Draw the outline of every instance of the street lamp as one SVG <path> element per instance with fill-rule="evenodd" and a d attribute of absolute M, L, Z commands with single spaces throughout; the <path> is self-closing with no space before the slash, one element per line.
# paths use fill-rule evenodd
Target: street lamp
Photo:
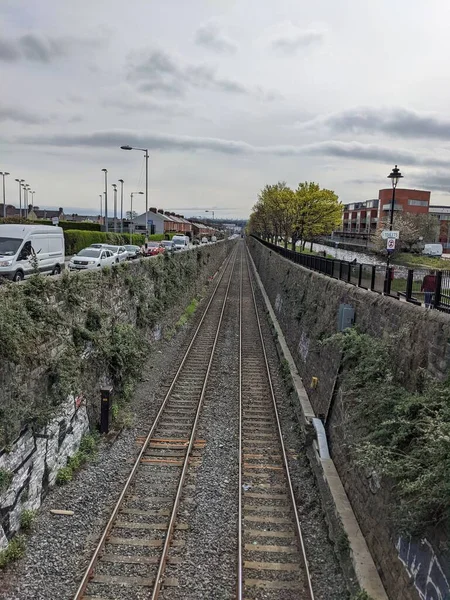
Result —
<path fill-rule="evenodd" d="M 102 202 L 103 194 L 99 194 L 100 202 L 100 222 L 101 224 L 102 212 Z"/>
<path fill-rule="evenodd" d="M 29 184 L 25 184 L 24 187 L 24 206 L 25 218 L 29 217 L 28 216 L 28 194 L 31 190 L 31 186 Z"/>
<path fill-rule="evenodd" d="M 138 194 L 143 195 L 143 192 L 141 191 L 137 192 L 132 192 L 131 195 L 130 217 L 130 244 L 132 244 L 133 224 L 133 195 Z"/>
<path fill-rule="evenodd" d="M 148 241 L 148 161 L 149 157 L 148 153 L 148 149 L 136 148 L 129 145 L 123 145 L 120 149 L 127 150 L 137 150 L 145 152 L 146 170 L 145 196 L 146 196 L 145 220 L 146 234 L 146 241 Z"/>
<path fill-rule="evenodd" d="M 6 218 L 6 205 L 5 184 L 5 177 L 11 174 L 7 172 L 0 172 L 0 174 L 3 178 L 3 218 Z"/>
<path fill-rule="evenodd" d="M 397 166 L 396 164 L 395 166 L 387 177 L 391 179 L 392 185 L 392 194 L 390 214 L 390 219 L 389 230 L 392 231 L 393 227 L 393 223 L 395 200 L 395 194 L 396 188 L 398 184 L 399 179 L 404 177 L 403 176 Z M 390 257 L 392 250 L 387 249 L 387 255 L 386 272 L 384 286 L 384 293 L 389 295 L 391 286 L 390 275 Z"/>
<path fill-rule="evenodd" d="M 25 180 L 16 178 L 15 181 L 18 182 L 19 192 L 19 216 L 22 217 L 22 197 L 21 193 L 22 187 L 22 182 L 23 184 Z"/>
<path fill-rule="evenodd" d="M 114 192 L 114 225 L 113 225 L 115 234 L 117 231 L 117 184 L 112 184 L 112 185 Z"/>
<path fill-rule="evenodd" d="M 108 232 L 108 214 L 107 195 L 107 174 L 108 172 L 106 168 L 103 168 L 102 171 L 105 175 L 105 188 L 104 192 L 105 198 L 105 232 Z"/>
<path fill-rule="evenodd" d="M 211 212 L 212 214 L 212 218 L 214 222 L 215 219 L 214 214 L 215 214 L 213 210 L 205 210 L 205 212 Z"/>
<path fill-rule="evenodd" d="M 33 191 L 30 191 L 30 192 L 32 196 L 32 202 L 31 200 L 32 209 L 34 209 L 34 194 L 37 192 Z"/>
<path fill-rule="evenodd" d="M 120 218 L 121 223 L 120 230 L 123 235 L 123 192 L 124 180 L 122 179 L 117 180 L 120 182 L 121 186 L 121 191 Z"/>

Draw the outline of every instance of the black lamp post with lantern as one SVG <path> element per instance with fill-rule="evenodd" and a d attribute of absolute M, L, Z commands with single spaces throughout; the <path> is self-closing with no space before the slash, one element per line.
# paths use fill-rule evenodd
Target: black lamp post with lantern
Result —
<path fill-rule="evenodd" d="M 399 179 L 404 177 L 396 164 L 388 176 L 391 180 L 392 184 L 392 196 L 390 214 L 390 218 L 389 231 L 392 231 L 393 227 L 393 223 L 395 202 L 395 195 L 396 189 Z M 387 259 L 385 279 L 384 288 L 384 293 L 389 295 L 391 286 L 390 269 L 390 255 L 395 250 L 387 248 Z"/>

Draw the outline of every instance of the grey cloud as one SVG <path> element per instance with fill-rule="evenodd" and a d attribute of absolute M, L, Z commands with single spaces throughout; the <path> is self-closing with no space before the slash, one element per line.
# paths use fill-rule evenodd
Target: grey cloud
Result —
<path fill-rule="evenodd" d="M 289 55 L 295 54 L 300 48 L 312 45 L 323 40 L 325 34 L 324 31 L 318 30 L 303 30 L 291 35 L 281 36 L 278 37 L 272 41 L 271 45 L 273 49 L 282 54 Z"/>
<path fill-rule="evenodd" d="M 37 124 L 41 124 L 48 121 L 48 119 L 26 110 L 16 106 L 4 106 L 0 105 L 0 122 L 9 121 L 32 125 Z"/>
<path fill-rule="evenodd" d="M 289 157 L 315 155 L 385 163 L 389 165 L 395 163 L 402 165 L 443 167 L 448 165 L 449 159 L 437 158 L 432 155 L 418 153 L 403 149 L 396 149 L 370 144 L 363 144 L 356 142 L 327 141 L 301 146 L 276 145 L 270 146 L 255 146 L 242 141 L 229 140 L 217 138 L 182 136 L 163 134 L 138 134 L 132 131 L 113 130 L 86 134 L 57 134 L 49 136 L 25 136 L 17 139 L 18 142 L 63 147 L 115 147 L 127 143 L 138 146 L 165 151 L 209 151 L 223 154 L 240 155 L 271 155 Z"/>
<path fill-rule="evenodd" d="M 213 22 L 209 22 L 199 27 L 196 33 L 195 42 L 199 45 L 203 46 L 215 52 L 223 54 L 226 53 L 231 54 L 237 51 L 237 44 L 232 40 L 220 32 L 220 30 L 217 24 Z"/>
<path fill-rule="evenodd" d="M 21 60 L 33 62 L 49 63 L 69 54 L 74 47 L 96 47 L 106 43 L 106 38 L 102 37 L 94 38 L 56 37 L 41 35 L 30 33 L 17 38 L 0 41 L 0 61 L 11 62 L 16 62 Z"/>
<path fill-rule="evenodd" d="M 218 77 L 214 68 L 206 65 L 180 65 L 170 56 L 166 53 L 161 51 L 154 51 L 134 64 L 129 64 L 128 80 L 135 83 L 140 91 L 147 92 L 159 92 L 173 96 L 183 96 L 188 88 L 194 88 L 218 90 L 223 92 L 244 94 L 249 92 L 246 87 L 235 81 Z"/>
<path fill-rule="evenodd" d="M 402 108 L 382 108 L 378 109 L 367 107 L 354 108 L 323 116 L 301 123 L 296 124 L 298 128 L 304 130 L 311 130 L 323 128 L 336 132 L 363 133 L 375 134 L 381 132 L 391 136 L 410 138 L 439 139 L 447 141 L 450 137 L 450 120 L 429 114 Z"/>
<path fill-rule="evenodd" d="M 175 116 L 179 116 L 188 114 L 186 109 L 181 107 L 179 104 L 164 102 L 158 102 L 154 100 L 135 98 L 107 98 L 102 102 L 102 106 L 116 108 L 123 112 L 140 112 L 144 111 L 160 113 Z"/>
<path fill-rule="evenodd" d="M 448 193 L 450 193 L 450 175 L 446 172 L 434 172 L 436 173 L 417 174 L 412 177 L 414 184 L 426 189 L 433 191 L 438 191 Z"/>

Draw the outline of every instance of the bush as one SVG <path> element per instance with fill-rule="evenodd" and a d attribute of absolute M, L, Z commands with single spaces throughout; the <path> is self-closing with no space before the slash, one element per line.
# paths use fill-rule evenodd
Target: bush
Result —
<path fill-rule="evenodd" d="M 59 470 L 56 477 L 56 481 L 57 485 L 64 485 L 69 482 L 72 481 L 73 475 L 72 468 L 69 466 L 65 467 L 64 467 Z"/>
<path fill-rule="evenodd" d="M 8 564 L 13 561 L 17 560 L 23 556 L 25 552 L 25 540 L 23 536 L 18 535 L 10 541 L 8 547 L 4 550 L 0 552 L 0 568 L 4 568 Z"/>
<path fill-rule="evenodd" d="M 119 234 L 96 231 L 78 230 L 67 230 L 64 232 L 65 244 L 65 249 L 66 255 L 72 255 L 89 246 L 94 243 L 99 243 L 117 245 L 129 244 L 129 236 Z M 133 242 L 137 245 L 142 245 L 144 242 L 144 235 L 133 235 Z"/>
<path fill-rule="evenodd" d="M 11 483 L 13 478 L 13 476 L 12 472 L 2 469 L 0 469 L 0 494 L 7 490 Z"/>
<path fill-rule="evenodd" d="M 32 529 L 31 528 L 31 527 L 36 517 L 36 511 L 32 510 L 23 510 L 20 517 L 20 525 L 21 529 L 26 530 Z"/>
<path fill-rule="evenodd" d="M 450 381 L 438 382 L 423 374 L 417 385 L 416 391 L 409 391 L 399 383 L 400 374 L 396 372 L 390 357 L 397 349 L 396 337 L 380 340 L 351 329 L 344 334 L 335 335 L 332 339 L 339 344 L 343 353 L 341 387 L 343 407 L 346 418 L 345 428 L 348 437 L 346 441 L 355 462 L 367 472 L 373 472 L 386 478 L 385 482 L 393 497 L 391 519 L 397 531 L 403 534 L 421 535 L 428 525 L 435 525 L 450 520 Z"/>

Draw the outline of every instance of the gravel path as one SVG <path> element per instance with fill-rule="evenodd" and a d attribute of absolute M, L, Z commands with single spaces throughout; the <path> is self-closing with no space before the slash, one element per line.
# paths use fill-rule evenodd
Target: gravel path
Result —
<path fill-rule="evenodd" d="M 102 443 L 95 461 L 80 471 L 73 481 L 66 486 L 53 488 L 43 502 L 31 534 L 26 536 L 27 556 L 0 572 L 0 600 L 70 600 L 73 596 L 92 552 L 132 466 L 132 461 L 137 452 L 136 437 L 146 435 L 156 414 L 168 385 L 171 380 L 189 342 L 191 333 L 200 319 L 205 300 L 204 300 L 189 324 L 184 327 L 169 341 L 162 341 L 155 345 L 155 350 L 143 370 L 145 374 L 135 393 L 132 409 L 135 414 L 135 425 L 129 429 L 123 430 L 113 444 Z M 74 510 L 74 516 L 56 516 L 49 513 L 52 508 Z"/>

